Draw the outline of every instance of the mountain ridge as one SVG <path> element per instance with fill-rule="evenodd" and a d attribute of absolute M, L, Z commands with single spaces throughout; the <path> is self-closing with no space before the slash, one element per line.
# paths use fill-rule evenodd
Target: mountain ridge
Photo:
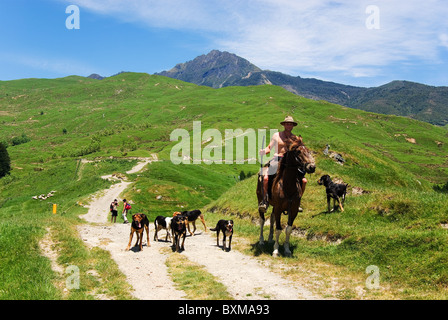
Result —
<path fill-rule="evenodd" d="M 279 72 L 261 69 L 243 58 L 225 51 L 213 50 L 208 54 L 199 56 L 192 60 L 178 64 L 170 70 L 154 74 L 214 88 L 219 88 L 229 86 L 246 86 L 267 84 L 280 86 L 293 93 L 314 100 L 323 100 L 348 107 L 377 113 L 404 116 L 441 126 L 448 125 L 448 87 L 436 87 L 409 81 L 396 80 L 378 87 L 359 87 L 311 78 L 296 77 Z"/>

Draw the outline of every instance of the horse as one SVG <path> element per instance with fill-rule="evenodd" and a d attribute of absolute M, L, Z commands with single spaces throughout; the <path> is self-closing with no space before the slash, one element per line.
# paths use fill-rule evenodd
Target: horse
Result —
<path fill-rule="evenodd" d="M 301 179 L 305 173 L 314 173 L 316 168 L 314 158 L 308 148 L 304 145 L 301 137 L 299 135 L 288 147 L 283 157 L 280 161 L 271 188 L 271 196 L 268 203 L 274 207 L 270 217 L 270 231 L 268 241 L 271 242 L 273 238 L 274 220 L 276 228 L 276 236 L 273 254 L 274 258 L 278 256 L 279 242 L 279 238 L 282 231 L 281 220 L 281 214 L 287 211 L 288 221 L 285 232 L 286 236 L 284 246 L 285 255 L 290 257 L 289 240 L 293 223 L 298 213 L 302 195 Z M 259 174 L 257 188 L 257 192 L 258 204 L 263 200 L 263 175 L 267 169 L 265 165 L 263 174 Z M 260 233 L 259 244 L 264 245 L 263 230 L 265 221 L 264 210 L 259 210 L 260 220 Z"/>

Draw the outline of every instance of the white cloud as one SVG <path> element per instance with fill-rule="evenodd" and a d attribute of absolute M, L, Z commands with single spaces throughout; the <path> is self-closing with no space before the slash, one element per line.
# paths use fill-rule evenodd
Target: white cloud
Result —
<path fill-rule="evenodd" d="M 364 12 L 369 2 L 341 1 L 333 5 L 323 1 L 305 1 L 305 9 L 293 1 L 282 1 L 279 7 L 275 7 L 276 1 L 272 3 L 274 11 L 281 14 L 265 19 L 258 25 L 247 25 L 247 30 L 234 39 L 226 39 L 221 42 L 223 46 L 230 49 L 234 48 L 236 52 L 254 62 L 258 62 L 261 67 L 267 66 L 276 69 L 303 71 L 339 71 L 353 76 L 372 75 L 383 66 L 419 59 L 426 62 L 437 60 L 438 28 L 448 26 L 446 18 L 447 11 L 440 2 L 434 1 L 429 5 L 414 1 L 402 2 L 398 5 L 395 1 L 376 1 L 380 10 L 380 29 L 366 29 L 365 21 L 369 15 Z"/>
<path fill-rule="evenodd" d="M 69 59 L 52 59 L 40 57 L 21 54 L 2 53 L 0 57 L 3 62 L 7 62 L 11 64 L 15 64 L 28 67 L 32 69 L 42 70 L 45 71 L 61 75 L 61 76 L 74 75 L 82 75 L 86 76 L 94 72 L 96 69 L 85 64 L 80 62 Z"/>
<path fill-rule="evenodd" d="M 227 2 L 216 0 L 202 1 L 204 0 L 98 0 L 58 0 L 64 2 L 77 5 L 81 8 L 87 9 L 101 14 L 113 16 L 119 20 L 142 23 L 152 27 L 179 29 L 216 31 L 222 30 L 220 23 L 224 20 L 230 21 L 232 18 L 230 14 L 230 6 Z"/>
<path fill-rule="evenodd" d="M 441 34 L 439 35 L 440 45 L 447 48 L 448 50 L 448 34 Z"/>
<path fill-rule="evenodd" d="M 443 0 L 428 0 L 423 2 L 419 0 L 396 1 L 386 0 L 332 0 L 232 0 L 225 1 L 211 0 L 58 0 L 85 8 L 92 11 L 113 16 L 124 21 L 141 23 L 153 27 L 169 28 L 183 30 L 195 30 L 209 33 L 215 48 L 232 52 L 244 57 L 260 67 L 291 73 L 335 72 L 354 77 L 372 76 L 382 72 L 383 67 L 403 63 L 411 63 L 416 59 L 421 62 L 438 62 L 440 45 L 448 47 L 448 7 Z M 366 19 L 370 16 L 365 10 L 370 4 L 379 7 L 380 28 L 369 30 L 366 26 Z"/>

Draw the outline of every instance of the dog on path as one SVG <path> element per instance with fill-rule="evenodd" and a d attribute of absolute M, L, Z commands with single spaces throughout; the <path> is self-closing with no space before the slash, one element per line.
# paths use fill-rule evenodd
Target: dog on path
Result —
<path fill-rule="evenodd" d="M 194 236 L 194 232 L 196 231 L 196 226 L 195 224 L 197 219 L 199 218 L 204 226 L 205 230 L 205 232 L 207 232 L 207 228 L 205 222 L 204 217 L 201 211 L 199 210 L 194 210 L 190 211 L 183 211 L 181 214 L 186 217 L 187 217 L 187 227 L 190 234 L 190 235 Z M 192 233 L 190 230 L 189 223 L 192 223 L 194 228 Z"/>
<path fill-rule="evenodd" d="M 172 218 L 170 217 L 161 216 L 157 216 L 154 222 L 155 229 L 154 240 L 154 241 L 158 241 L 158 232 L 164 229 L 166 230 L 166 236 L 165 241 L 167 242 L 169 237 L 170 239 L 171 237 L 170 233 L 171 227 L 171 222 Z"/>
<path fill-rule="evenodd" d="M 177 215 L 172 218 L 171 223 L 171 228 L 173 243 L 173 248 L 177 252 L 179 252 L 179 248 L 181 251 L 185 250 L 184 245 L 186 234 L 187 217 L 183 215 Z M 182 237 L 182 245 L 180 245 L 180 241 Z"/>
<path fill-rule="evenodd" d="M 233 233 L 233 227 L 234 225 L 233 220 L 219 220 L 215 228 L 210 228 L 211 231 L 217 231 L 217 245 L 219 248 L 219 234 L 221 230 L 223 234 L 223 246 L 222 248 L 225 252 L 226 248 L 226 237 L 229 237 L 229 246 L 227 251 L 231 251 L 231 244 Z"/>
<path fill-rule="evenodd" d="M 338 206 L 336 206 L 336 200 L 342 212 L 344 211 L 343 205 L 345 200 L 348 184 L 339 184 L 332 182 L 332 181 L 329 175 L 324 175 L 316 182 L 320 185 L 324 185 L 326 188 L 327 201 L 328 213 L 337 210 Z M 332 198 L 333 200 L 333 206 L 334 206 L 333 210 L 330 210 L 330 204 Z"/>
<path fill-rule="evenodd" d="M 132 216 L 131 230 L 130 235 L 128 246 L 127 245 L 126 251 L 129 251 L 130 249 L 134 233 L 136 234 L 137 238 L 137 240 L 134 246 L 140 245 L 139 246 L 140 251 L 142 251 L 143 250 L 142 245 L 143 231 L 145 230 L 147 235 L 147 244 L 148 248 L 150 246 L 149 237 L 149 221 L 146 215 L 141 213 L 137 213 Z"/>

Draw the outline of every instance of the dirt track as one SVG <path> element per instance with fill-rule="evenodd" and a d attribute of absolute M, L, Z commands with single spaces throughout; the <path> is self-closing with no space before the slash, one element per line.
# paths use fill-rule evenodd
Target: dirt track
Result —
<path fill-rule="evenodd" d="M 108 208 L 111 201 L 117 197 L 132 183 L 123 181 L 95 195 L 89 206 L 89 210 L 87 214 L 80 217 L 91 223 L 79 227 L 80 236 L 88 246 L 96 246 L 109 251 L 128 281 L 134 288 L 133 294 L 137 299 L 162 300 L 183 299 L 185 292 L 177 290 L 168 273 L 165 262 L 169 253 L 160 249 L 170 247 L 170 243 L 153 241 L 154 233 L 154 226 L 150 223 L 150 247 L 145 246 L 146 238 L 144 236 L 144 246 L 142 252 L 134 251 L 125 251 L 129 238 L 129 225 L 118 223 L 113 224 L 109 222 Z M 216 246 L 216 234 L 210 231 L 204 232 L 202 224 L 198 223 L 198 229 L 194 237 L 187 237 L 185 244 L 185 250 L 181 254 L 194 262 L 204 266 L 209 272 L 215 276 L 226 286 L 228 291 L 237 300 L 247 299 L 320 299 L 305 288 L 288 281 L 261 264 L 256 258 L 250 257 L 234 250 L 227 252 Z M 149 161 L 137 165 L 131 172 L 139 172 Z M 238 235 L 234 234 L 233 243 L 238 242 Z M 164 239 L 164 231 L 160 231 L 160 239 Z"/>

